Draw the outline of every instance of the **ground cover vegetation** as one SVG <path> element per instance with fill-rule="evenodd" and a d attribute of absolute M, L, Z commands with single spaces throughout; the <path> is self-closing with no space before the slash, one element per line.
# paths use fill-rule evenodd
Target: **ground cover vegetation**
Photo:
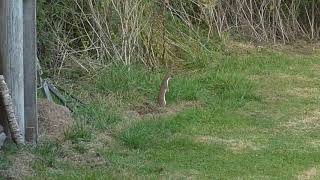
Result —
<path fill-rule="evenodd" d="M 48 139 L 40 141 L 37 146 L 29 146 L 19 149 L 9 144 L 0 154 L 0 170 L 10 169 L 16 163 L 12 158 L 23 151 L 33 158 L 25 165 L 30 167 L 28 179 L 141 179 L 310 179 L 319 177 L 320 146 L 319 119 L 319 82 L 320 52 L 317 43 L 319 36 L 319 2 L 315 0 L 305 1 L 267 0 L 249 1 L 185 1 L 117 0 L 90 1 L 78 0 L 58 1 L 38 0 L 38 35 L 39 59 L 47 77 L 83 101 L 85 105 L 73 104 L 74 125 L 65 132 L 62 140 Z M 166 71 L 174 74 L 167 97 L 168 105 L 164 108 L 159 108 L 156 103 L 160 82 Z"/>

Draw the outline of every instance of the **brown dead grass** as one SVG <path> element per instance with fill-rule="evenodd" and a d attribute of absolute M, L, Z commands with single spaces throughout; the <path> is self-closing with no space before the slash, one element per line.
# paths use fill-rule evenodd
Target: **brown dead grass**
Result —
<path fill-rule="evenodd" d="M 314 43 L 312 44 L 308 42 L 304 41 L 299 41 L 293 44 L 289 45 L 277 44 L 278 45 L 272 44 L 262 44 L 246 42 L 238 42 L 230 40 L 225 42 L 226 48 L 229 51 L 233 53 L 242 54 L 247 54 L 251 52 L 255 52 L 257 51 L 259 52 L 265 50 L 279 52 L 286 54 L 299 55 L 306 55 L 315 54 L 320 52 L 320 43 Z"/>
<path fill-rule="evenodd" d="M 251 43 L 245 43 L 233 41 L 228 41 L 225 43 L 226 49 L 226 51 L 238 54 L 247 54 L 251 52 L 258 51 L 259 51 L 264 47 Z"/>
<path fill-rule="evenodd" d="M 118 132 L 124 129 L 126 129 L 139 122 L 142 121 L 147 118 L 156 117 L 166 117 L 171 116 L 177 113 L 182 111 L 187 108 L 192 107 L 198 107 L 202 105 L 198 102 L 192 101 L 186 101 L 178 104 L 171 105 L 166 107 L 162 108 L 155 106 L 152 107 L 153 111 L 150 111 L 149 107 L 144 107 L 148 110 L 142 111 L 145 113 L 137 112 L 136 110 L 132 110 L 125 112 L 124 116 L 124 120 L 118 124 L 115 128 L 115 131 Z"/>
<path fill-rule="evenodd" d="M 320 128 L 320 109 L 316 110 L 314 110 L 301 117 L 293 119 L 293 120 L 286 122 L 280 125 L 280 129 L 284 127 L 285 128 L 290 130 L 291 131 L 299 132 L 303 132 L 315 129 Z"/>
<path fill-rule="evenodd" d="M 252 75 L 248 78 L 253 81 L 260 81 L 271 82 L 264 87 L 257 90 L 257 93 L 264 97 L 264 99 L 266 103 L 270 103 L 283 102 L 288 101 L 290 95 L 291 96 L 306 98 L 312 98 L 317 96 L 320 92 L 317 88 L 307 87 L 309 88 L 301 88 L 297 87 L 293 88 L 288 87 L 285 89 L 279 89 L 276 85 L 274 86 L 270 86 L 270 83 L 272 83 L 276 82 L 280 84 L 288 84 L 294 82 L 298 84 L 304 83 L 308 83 L 309 84 L 316 81 L 316 79 L 310 77 L 299 75 L 291 75 L 283 73 L 277 73 L 273 75 L 269 77 L 268 77 L 261 75 Z"/>
<path fill-rule="evenodd" d="M 312 139 L 314 140 L 309 140 L 306 144 L 313 148 L 319 149 L 320 147 L 320 140 L 318 139 Z"/>
<path fill-rule="evenodd" d="M 21 180 L 25 178 L 24 177 L 32 176 L 33 172 L 30 162 L 31 164 L 36 158 L 34 155 L 28 152 L 24 152 L 22 151 L 10 157 L 9 158 L 12 163 L 12 165 L 6 170 L 0 170 L 0 177 L 2 176 L 6 178 L 7 179 Z"/>
<path fill-rule="evenodd" d="M 102 157 L 101 153 L 100 155 L 100 150 L 102 150 L 107 149 L 116 144 L 116 140 L 109 135 L 108 133 L 102 132 L 98 132 L 95 136 L 95 137 L 92 141 L 84 143 L 83 145 L 85 149 L 85 152 L 80 153 L 75 150 L 75 146 L 78 144 L 74 144 L 70 141 L 65 141 L 63 144 L 63 148 L 65 156 L 58 160 L 63 161 L 71 162 L 74 164 L 78 166 L 88 167 L 92 168 L 103 167 L 107 166 L 111 163 L 109 161 Z"/>
<path fill-rule="evenodd" d="M 312 43 L 304 41 L 300 40 L 302 41 L 298 41 L 293 44 L 289 45 L 285 45 L 285 46 L 280 44 L 276 45 L 272 45 L 271 48 L 276 51 L 288 54 L 298 55 L 296 54 L 304 55 L 308 55 L 318 53 L 320 50 L 320 43 Z"/>
<path fill-rule="evenodd" d="M 259 147 L 252 142 L 248 141 L 249 140 L 233 139 L 225 139 L 217 137 L 209 136 L 197 136 L 193 138 L 195 142 L 201 143 L 212 144 L 220 144 L 225 146 L 234 153 L 241 153 L 247 151 L 255 151 L 260 149 L 262 147 Z"/>
<path fill-rule="evenodd" d="M 196 170 L 192 169 L 191 171 L 190 169 L 188 170 L 182 171 L 184 170 L 178 171 L 165 171 L 165 174 L 162 175 L 162 178 L 158 178 L 161 179 L 165 180 L 170 179 L 182 179 L 186 180 L 199 179 L 196 177 L 200 175 L 200 172 Z M 150 179 L 154 179 L 152 178 L 150 177 Z"/>
<path fill-rule="evenodd" d="M 271 76 L 257 75 L 258 74 L 252 75 L 250 75 L 249 78 L 251 80 L 255 80 L 253 81 L 260 80 L 265 80 L 272 79 L 273 81 L 276 80 L 281 81 L 285 81 L 290 82 L 288 81 L 305 82 L 312 82 L 316 80 L 318 80 L 317 79 L 306 76 L 300 75 L 295 75 L 283 73 L 275 73 Z"/>
<path fill-rule="evenodd" d="M 306 76 L 300 75 L 296 75 L 281 73 L 277 73 L 273 75 L 274 78 L 278 77 L 280 80 L 295 81 L 300 81 L 311 82 L 315 80 L 316 79 Z"/>
<path fill-rule="evenodd" d="M 317 88 L 291 88 L 293 89 L 289 89 L 287 92 L 289 95 L 294 96 L 305 98 L 312 98 L 318 96 L 319 96 L 320 92 L 320 90 Z"/>
<path fill-rule="evenodd" d="M 318 174 L 317 171 L 316 167 L 312 167 L 304 171 L 299 175 L 297 177 L 298 180 L 307 180 L 314 179 L 317 175 Z"/>

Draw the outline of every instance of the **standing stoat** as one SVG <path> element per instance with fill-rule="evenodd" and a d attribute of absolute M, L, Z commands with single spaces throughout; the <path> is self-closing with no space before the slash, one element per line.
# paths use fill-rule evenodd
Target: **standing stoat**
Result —
<path fill-rule="evenodd" d="M 169 88 L 168 83 L 169 85 L 169 80 L 173 78 L 172 77 L 170 74 L 166 74 L 168 75 L 165 75 L 162 81 L 160 88 L 158 99 L 158 104 L 162 107 L 166 105 L 166 101 L 165 97 L 166 91 L 167 93 L 169 89 L 167 88 Z"/>

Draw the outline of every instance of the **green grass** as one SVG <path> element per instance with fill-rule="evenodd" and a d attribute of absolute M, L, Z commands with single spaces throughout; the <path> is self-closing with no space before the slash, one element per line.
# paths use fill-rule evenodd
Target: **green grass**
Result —
<path fill-rule="evenodd" d="M 2 148 L 0 152 L 0 170 L 7 169 L 9 168 L 12 163 L 8 157 L 13 156 L 17 153 L 18 149 L 13 142 L 6 143 L 6 146 L 2 147 Z M 1 172 L 0 174 L 1 176 Z"/>
<path fill-rule="evenodd" d="M 53 168 L 56 167 L 57 162 L 57 158 L 62 152 L 61 148 L 62 148 L 61 144 L 57 141 L 45 141 L 47 142 L 40 143 L 33 149 L 33 153 L 39 156 L 40 158 L 37 160 L 36 161 L 34 167 L 38 170 L 45 170 L 44 167 L 49 167 Z"/>
<path fill-rule="evenodd" d="M 319 72 L 316 67 L 320 67 L 319 54 L 302 55 L 296 54 L 286 54 L 269 49 L 258 52 L 254 50 L 249 53 L 220 55 L 215 62 L 205 61 L 205 65 L 176 74 L 170 84 L 167 111 L 174 112 L 164 116 L 152 116 L 124 118 L 123 112 L 148 102 L 154 104 L 161 79 L 164 71 L 147 71 L 140 67 L 129 67 L 113 66 L 102 71 L 96 80 L 88 83 L 91 87 L 82 91 L 95 94 L 87 106 L 76 109 L 75 114 L 78 123 L 66 133 L 66 140 L 71 140 L 73 152 L 85 157 L 93 150 L 102 158 L 108 161 L 107 165 L 90 168 L 88 164 L 79 164 L 71 160 L 62 158 L 70 153 L 63 148 L 64 142 L 47 142 L 34 148 L 33 153 L 41 158 L 34 163 L 35 179 L 48 178 L 58 179 L 184 179 L 188 177 L 196 179 L 293 179 L 306 174 L 313 168 L 319 170 L 320 157 L 319 94 Z M 11 165 L 8 160 L 1 158 L 0 168 L 6 168 Z M 195 105 L 177 108 L 187 101 Z M 108 137 L 107 140 L 95 140 L 104 135 Z M 320 178 L 315 173 L 313 178 Z"/>
<path fill-rule="evenodd" d="M 75 125 L 74 125 L 65 132 L 65 138 L 66 140 L 70 140 L 73 142 L 77 142 L 86 141 L 86 142 L 90 141 L 93 137 L 93 132 L 92 134 L 93 129 L 92 126 L 88 125 L 86 122 L 79 120 L 75 122 Z"/>
<path fill-rule="evenodd" d="M 162 78 L 160 73 L 149 71 L 144 70 L 143 67 L 137 66 L 130 67 L 124 66 L 112 66 L 107 68 L 101 72 L 95 83 L 98 92 L 106 94 L 109 93 L 115 93 L 118 95 L 123 97 L 126 102 L 133 103 L 138 100 L 140 100 L 146 97 L 152 99 L 154 94 L 156 93 L 156 89 L 158 88 L 158 84 L 160 84 Z"/>
<path fill-rule="evenodd" d="M 156 119 L 147 119 L 120 133 L 119 137 L 130 150 L 134 151 L 138 150 L 139 154 L 143 154 L 147 164 L 132 171 L 142 176 L 153 175 L 159 177 L 163 173 L 170 173 L 173 177 L 177 174 L 202 178 L 209 177 L 234 179 L 239 178 L 250 179 L 271 178 L 290 179 L 318 164 L 320 152 L 317 148 L 307 147 L 306 143 L 315 141 L 319 138 L 318 127 L 313 128 L 317 122 L 312 122 L 299 132 L 294 131 L 288 127 L 281 127 L 282 123 L 287 123 L 294 118 L 299 126 L 301 119 L 306 118 L 303 114 L 309 114 L 308 111 L 316 110 L 319 105 L 318 94 L 310 94 L 311 97 L 290 96 L 286 91 L 297 87 L 318 88 L 318 83 L 314 72 L 310 72 L 313 66 L 319 65 L 320 61 L 316 57 L 300 56 L 294 58 L 281 54 L 275 53 L 273 54 L 257 54 L 246 57 L 234 57 L 224 59 L 217 69 L 207 70 L 203 73 L 194 74 L 190 80 L 194 87 L 187 86 L 185 94 L 192 94 L 191 99 L 186 98 L 186 100 L 199 100 L 205 103 L 202 108 L 193 108 L 182 111 L 171 117 Z M 251 142 L 247 147 L 241 148 L 241 143 L 234 145 L 230 142 Z M 283 79 L 278 73 L 288 74 L 292 79 Z M 304 81 L 295 79 L 295 75 L 306 76 Z M 269 98 L 273 98 L 278 95 L 283 99 L 270 101 Z M 250 79 L 257 75 L 261 76 L 260 81 Z M 203 138 L 205 142 L 197 142 L 197 137 Z M 175 86 L 173 82 L 172 89 L 185 86 Z M 129 168 L 125 161 L 122 165 Z M 159 173 L 156 169 L 160 169 L 164 172 Z M 190 174 L 186 172 L 195 172 Z M 110 155 L 109 151 L 106 156 Z M 136 154 L 132 156 L 140 156 Z"/>

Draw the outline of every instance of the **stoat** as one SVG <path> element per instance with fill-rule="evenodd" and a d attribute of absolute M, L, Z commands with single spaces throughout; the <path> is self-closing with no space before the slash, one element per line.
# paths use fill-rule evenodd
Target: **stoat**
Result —
<path fill-rule="evenodd" d="M 158 104 L 162 107 L 163 107 L 166 105 L 166 101 L 165 96 L 167 91 L 168 93 L 169 87 L 169 80 L 173 78 L 172 77 L 170 74 L 166 74 L 168 75 L 165 75 L 163 79 L 161 84 L 159 93 L 158 98 Z"/>

